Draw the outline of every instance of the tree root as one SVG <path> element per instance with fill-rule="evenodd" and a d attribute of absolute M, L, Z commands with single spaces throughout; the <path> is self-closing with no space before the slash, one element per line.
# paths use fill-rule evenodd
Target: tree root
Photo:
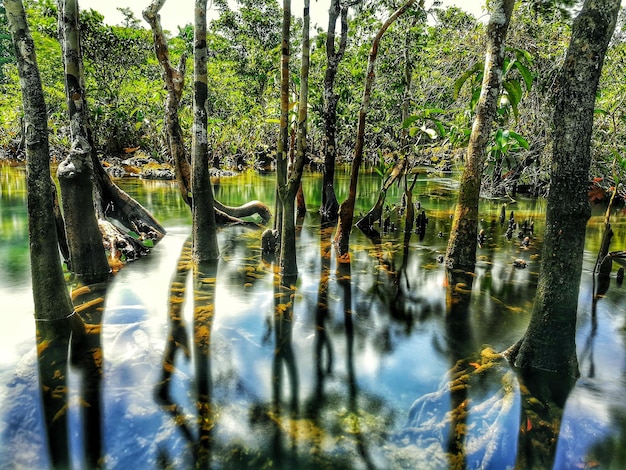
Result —
<path fill-rule="evenodd" d="M 399 447 L 405 447 L 416 444 L 420 447 L 428 446 L 430 452 L 435 448 L 440 457 L 444 456 L 449 463 L 461 458 L 469 468 L 489 468 L 503 447 L 516 438 L 517 425 L 512 434 L 509 424 L 511 418 L 517 424 L 518 417 L 511 414 L 520 391 L 515 375 L 504 361 L 501 355 L 487 347 L 481 353 L 480 362 L 459 361 L 450 371 L 438 390 L 421 397 L 414 402 L 409 411 L 407 423 L 403 428 L 392 435 L 390 440 Z M 476 387 L 476 395 L 484 391 L 486 374 L 501 374 L 501 386 L 493 391 L 491 395 L 479 401 L 474 405 L 470 391 Z M 451 448 L 450 442 L 458 443 L 456 448 Z M 457 454 L 458 448 L 462 454 Z"/>

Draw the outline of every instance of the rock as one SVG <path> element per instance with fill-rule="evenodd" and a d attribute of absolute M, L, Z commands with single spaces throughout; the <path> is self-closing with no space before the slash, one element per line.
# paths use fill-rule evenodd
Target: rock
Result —
<path fill-rule="evenodd" d="M 158 168 L 151 168 L 153 167 L 144 169 L 140 174 L 140 177 L 144 179 L 153 180 L 174 180 L 175 176 L 174 171 L 170 168 L 164 168 L 166 167 Z"/>

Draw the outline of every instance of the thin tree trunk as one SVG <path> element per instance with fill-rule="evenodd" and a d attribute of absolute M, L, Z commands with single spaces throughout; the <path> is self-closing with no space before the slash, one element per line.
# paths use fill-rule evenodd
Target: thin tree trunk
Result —
<path fill-rule="evenodd" d="M 324 79 L 324 106 L 323 110 L 324 128 L 323 146 L 324 158 L 324 169 L 322 186 L 322 204 L 320 210 L 323 223 L 337 220 L 339 207 L 334 188 L 335 163 L 337 154 L 336 145 L 336 113 L 339 97 L 334 91 L 334 85 L 339 63 L 343 57 L 347 43 L 348 23 L 347 19 L 348 5 L 340 5 L 340 0 L 331 0 L 326 42 L 326 48 L 327 64 Z M 341 20 L 341 34 L 338 49 L 335 44 L 335 33 L 336 23 L 339 16 Z"/>
<path fill-rule="evenodd" d="M 4 4 L 15 49 L 24 109 L 25 130 L 24 135 L 27 159 L 27 202 L 30 248 L 30 259 L 35 318 L 37 330 L 39 376 L 48 444 L 52 465 L 61 469 L 69 466 L 67 415 L 67 364 L 69 340 L 72 326 L 78 318 L 73 312 L 73 307 L 65 282 L 59 256 L 58 243 L 53 205 L 53 190 L 49 164 L 50 160 L 47 121 L 47 114 L 35 52 L 34 45 L 26 19 L 22 0 L 5 0 Z"/>
<path fill-rule="evenodd" d="M 60 164 L 57 171 L 60 186 L 66 233 L 70 256 L 70 269 L 79 276 L 85 284 L 103 281 L 109 276 L 110 272 L 94 207 L 93 190 L 93 170 L 91 158 L 91 148 L 87 125 L 88 119 L 84 83 L 84 79 L 78 22 L 78 4 L 76 0 L 59 0 L 59 29 L 62 44 L 65 73 L 65 88 L 70 124 L 72 147 L 69 154 Z"/>
<path fill-rule="evenodd" d="M 339 207 L 339 222 L 334 240 L 338 254 L 338 259 L 342 262 L 349 261 L 349 238 L 353 223 L 354 211 L 359 169 L 361 165 L 363 156 L 366 116 L 369 109 L 372 88 L 375 80 L 375 63 L 381 38 L 392 23 L 415 3 L 415 0 L 408 0 L 404 5 L 394 12 L 382 26 L 373 40 L 369 55 L 362 102 L 359 114 L 354 158 L 352 162 L 351 176 L 348 196 Z"/>
<path fill-rule="evenodd" d="M 192 206 L 193 222 L 193 259 L 197 262 L 217 260 L 219 255 L 212 186 L 211 187 L 208 160 L 209 152 L 206 105 L 208 96 L 207 83 L 207 46 L 206 42 L 207 30 L 207 0 L 195 0 L 194 54 L 194 119 L 192 143 L 192 192 L 193 202 Z"/>
<path fill-rule="evenodd" d="M 293 200 L 289 202 L 288 177 L 289 139 L 289 109 L 290 53 L 291 0 L 283 0 L 283 12 L 281 52 L 280 111 L 280 123 L 277 147 L 277 203 L 280 207 L 281 218 L 278 224 L 280 236 L 280 253 L 279 260 L 281 273 L 285 275 L 293 275 L 298 272 L 295 262 L 295 254 L 287 251 L 286 246 L 295 247 L 295 220 L 293 215 L 287 212 L 293 212 L 295 207 Z"/>
<path fill-rule="evenodd" d="M 476 112 L 466 156 L 465 168 L 463 173 L 446 254 L 448 267 L 473 269 L 475 264 L 478 227 L 478 207 L 483 169 L 486 157 L 486 149 L 492 128 L 502 84 L 502 72 L 505 50 L 505 40 L 515 2 L 514 0 L 497 0 L 493 6 L 493 10 L 487 28 L 486 54 L 483 79 L 480 97 L 476 107 Z"/>
<path fill-rule="evenodd" d="M 559 77 L 554 118 L 555 136 L 550 189 L 547 202 L 546 227 L 538 285 L 530 323 L 524 337 L 504 354 L 515 366 L 525 370 L 538 370 L 565 373 L 572 377 L 579 376 L 575 339 L 578 296 L 581 276 L 586 224 L 590 216 L 588 196 L 588 174 L 591 161 L 590 148 L 596 92 L 608 44 L 614 30 L 621 0 L 586 0 L 572 27 L 572 35 L 566 58 Z"/>
<path fill-rule="evenodd" d="M 184 87 L 186 56 L 184 52 L 180 59 L 178 68 L 173 67 L 170 61 L 168 45 L 161 24 L 159 12 L 166 0 L 154 0 L 143 12 L 143 18 L 151 25 L 156 56 L 161 68 L 167 94 L 165 106 L 165 122 L 168 147 L 175 166 L 176 177 L 181 195 L 184 201 L 191 207 L 191 167 L 185 150 L 182 131 L 178 115 L 178 110 Z"/>
<path fill-rule="evenodd" d="M 287 171 L 284 190 L 279 190 L 283 207 L 283 216 L 280 257 L 281 273 L 286 276 L 296 276 L 298 271 L 296 256 L 295 209 L 295 197 L 301 189 L 301 179 L 307 147 L 307 134 L 308 82 L 310 63 L 310 0 L 304 0 L 302 44 L 302 61 L 300 77 L 300 86 L 296 141 L 296 154 L 294 160 Z M 288 80 L 288 63 L 286 71 Z M 289 43 L 289 35 L 285 42 Z"/>
<path fill-rule="evenodd" d="M 369 212 L 358 221 L 357 221 L 356 226 L 368 235 L 372 234 L 376 235 L 374 232 L 374 223 L 380 220 L 382 216 L 384 204 L 386 199 L 386 194 L 389 188 L 401 177 L 402 177 L 406 169 L 406 159 L 402 159 L 396 163 L 391 173 L 386 179 L 383 184 L 376 202 Z"/>

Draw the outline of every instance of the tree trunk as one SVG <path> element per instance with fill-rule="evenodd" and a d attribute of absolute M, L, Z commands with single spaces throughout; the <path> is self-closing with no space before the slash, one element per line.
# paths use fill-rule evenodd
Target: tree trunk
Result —
<path fill-rule="evenodd" d="M 347 43 L 348 23 L 347 19 L 348 5 L 340 6 L 340 0 L 331 0 L 329 11 L 329 19 L 327 31 L 326 48 L 327 64 L 324 79 L 324 89 L 323 93 L 324 99 L 323 117 L 324 123 L 323 149 L 324 155 L 324 166 L 322 196 L 322 204 L 320 211 L 322 218 L 322 222 L 326 223 L 337 220 L 339 207 L 334 188 L 335 165 L 337 152 L 336 147 L 336 113 L 339 97 L 334 91 L 334 84 L 339 63 L 343 57 Z M 341 17 L 341 35 L 338 49 L 335 44 L 335 33 L 336 23 L 339 16 Z"/>
<path fill-rule="evenodd" d="M 297 268 L 295 256 L 295 220 L 293 214 L 288 214 L 289 211 L 293 212 L 295 207 L 293 201 L 289 202 L 288 173 L 289 143 L 289 118 L 290 46 L 291 0 L 283 0 L 282 42 L 281 51 L 280 109 L 280 121 L 279 136 L 277 146 L 277 203 L 280 207 L 281 218 L 279 222 L 280 244 L 280 254 L 279 258 L 281 274 L 291 276 L 297 274 Z M 287 249 L 287 246 L 293 247 L 290 253 Z"/>
<path fill-rule="evenodd" d="M 65 282 L 59 256 L 58 243 L 53 205 L 53 190 L 49 164 L 50 159 L 48 138 L 47 113 L 32 39 L 21 0 L 5 0 L 4 4 L 15 50 L 24 109 L 25 131 L 24 135 L 27 159 L 27 204 L 30 246 L 30 257 L 34 311 L 37 329 L 39 377 L 51 463 L 55 468 L 64 468 L 69 466 L 67 415 L 67 369 L 68 349 L 71 326 L 78 317 L 73 314 L 73 308 Z"/>
<path fill-rule="evenodd" d="M 176 177 L 181 195 L 184 201 L 191 207 L 191 167 L 185 150 L 182 132 L 178 115 L 178 110 L 183 91 L 186 59 L 186 54 L 182 53 L 178 68 L 173 67 L 170 61 L 167 40 L 162 29 L 159 12 L 166 0 L 154 0 L 143 12 L 143 18 L 151 25 L 156 56 L 161 68 L 167 94 L 165 106 L 165 122 L 168 147 L 175 166 Z"/>
<path fill-rule="evenodd" d="M 506 36 L 515 1 L 511 0 L 497 0 L 495 4 L 487 28 L 486 54 L 483 79 L 480 97 L 476 107 L 476 113 L 470 137 L 465 164 L 446 253 L 447 263 L 450 268 L 463 268 L 473 270 L 476 258 L 476 244 L 478 228 L 478 208 L 482 176 L 486 155 L 486 151 L 495 115 L 501 88 Z"/>
<path fill-rule="evenodd" d="M 523 338 L 505 352 L 507 359 L 520 369 L 566 373 L 573 377 L 578 375 L 575 339 L 576 319 L 586 224 L 590 216 L 588 197 L 588 174 L 591 160 L 590 147 L 596 92 L 606 50 L 614 29 L 620 5 L 620 0 L 586 0 L 580 13 L 573 24 L 571 41 L 558 81 L 554 120 L 555 136 L 550 189 L 547 204 L 546 227 L 538 285 L 530 323 Z"/>
<path fill-rule="evenodd" d="M 212 189 L 209 172 L 208 159 L 209 154 L 206 105 L 208 96 L 207 85 L 207 46 L 206 42 L 207 30 L 207 0 L 195 0 L 194 54 L 194 119 L 192 143 L 192 193 L 193 201 L 192 205 L 193 223 L 193 256 L 195 262 L 218 260 L 219 252 Z"/>
<path fill-rule="evenodd" d="M 310 60 L 310 0 L 304 0 L 302 43 L 302 63 L 301 68 L 295 157 L 289 168 L 283 167 L 278 187 L 278 191 L 282 206 L 282 225 L 280 251 L 280 261 L 281 273 L 285 276 L 296 276 L 298 271 L 296 256 L 295 209 L 295 199 L 301 187 L 301 179 L 307 146 L 307 131 L 308 83 Z M 287 113 L 289 103 L 283 101 L 283 90 L 288 92 L 289 82 L 289 49 L 285 50 L 285 44 L 289 44 L 290 26 L 287 22 L 286 15 L 290 13 L 290 0 L 285 2 L 283 24 L 283 52 L 281 82 L 281 144 L 285 144 L 282 125 L 283 105 L 287 104 Z"/>
<path fill-rule="evenodd" d="M 78 5 L 76 0 L 60 0 L 59 5 L 59 30 L 62 44 L 65 73 L 65 88 L 70 124 L 72 147 L 69 154 L 59 166 L 57 173 L 61 190 L 61 197 L 65 222 L 65 227 L 70 256 L 69 268 L 81 278 L 85 284 L 103 281 L 109 276 L 110 272 L 94 207 L 93 192 L 93 174 L 89 136 L 87 125 L 88 121 L 78 23 Z"/>
<path fill-rule="evenodd" d="M 106 234 L 104 245 L 110 247 L 112 253 L 124 251 L 127 259 L 135 259 L 149 251 L 141 241 L 142 239 L 158 240 L 164 236 L 165 230 L 147 210 L 115 185 L 100 164 L 96 150 L 84 92 L 85 86 L 78 29 L 78 8 L 76 0 L 61 3 L 59 10 L 61 17 L 60 23 L 63 27 L 64 48 L 66 67 L 67 96 L 73 142 L 72 152 L 66 161 L 59 167 L 59 179 L 62 186 L 69 186 L 72 182 L 65 183 L 75 177 L 80 177 L 77 168 L 91 170 L 94 189 L 90 197 L 84 189 L 77 191 L 77 197 L 87 200 L 92 197 L 95 204 L 93 208 L 102 235 Z M 70 238 L 79 216 L 88 211 L 85 201 L 70 199 L 71 207 L 65 208 L 75 219 L 66 223 Z M 91 243 L 102 238 L 94 227 L 87 226 L 85 238 L 90 238 Z M 116 219 L 129 230 L 120 229 L 108 221 L 106 216 Z M 127 231 L 134 230 L 140 237 L 140 241 L 133 238 Z M 104 276 L 100 274 L 90 274 L 92 280 L 98 280 Z M 79 156 L 81 152 L 91 154 L 89 159 Z M 95 250 L 84 256 L 94 256 Z M 80 267 L 75 267 L 76 271 L 81 274 Z M 90 282 L 89 278 L 83 281 Z"/>
<path fill-rule="evenodd" d="M 407 160 L 406 159 L 402 159 L 397 162 L 392 171 L 383 184 L 377 200 L 375 204 L 366 215 L 361 218 L 355 225 L 366 234 L 373 234 L 374 230 L 374 223 L 380 220 L 382 216 L 384 204 L 386 199 L 386 194 L 388 190 L 405 172 Z"/>
<path fill-rule="evenodd" d="M 338 254 L 338 261 L 343 262 L 349 261 L 349 238 L 352 227 L 359 169 L 363 158 L 365 127 L 366 116 L 369 109 L 371 93 L 375 79 L 375 63 L 381 38 L 392 23 L 415 3 L 415 0 L 408 0 L 404 5 L 394 12 L 382 26 L 373 40 L 369 55 L 362 102 L 359 114 L 354 158 L 352 162 L 351 176 L 348 196 L 339 207 L 339 222 L 334 240 Z"/>

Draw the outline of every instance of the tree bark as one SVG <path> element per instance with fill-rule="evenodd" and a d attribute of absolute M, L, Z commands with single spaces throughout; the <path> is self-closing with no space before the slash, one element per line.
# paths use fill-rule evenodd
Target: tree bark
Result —
<path fill-rule="evenodd" d="M 292 163 L 287 167 L 286 162 L 281 162 L 281 173 L 278 185 L 278 192 L 282 206 L 282 224 L 280 250 L 280 264 L 281 274 L 288 277 L 297 275 L 295 216 L 295 199 L 301 185 L 301 179 L 307 146 L 307 132 L 308 82 L 310 62 L 310 0 L 304 0 L 302 43 L 302 63 L 301 68 L 295 157 Z M 285 145 L 284 134 L 289 128 L 283 128 L 283 113 L 286 112 L 285 117 L 288 118 L 289 63 L 290 17 L 290 0 L 286 0 L 284 4 L 283 31 L 283 54 L 281 72 L 281 131 L 279 147 Z M 285 103 L 284 99 L 283 90 L 287 92 Z M 286 104 L 286 108 L 282 107 Z"/>
<path fill-rule="evenodd" d="M 30 244 L 30 259 L 35 318 L 37 327 L 38 357 L 39 374 L 48 444 L 52 465 L 56 468 L 64 468 L 69 466 L 67 415 L 67 369 L 68 349 L 71 327 L 77 318 L 65 282 L 59 256 L 58 243 L 53 205 L 53 188 L 49 165 L 50 160 L 46 109 L 34 46 L 21 0 L 5 0 L 4 4 L 15 50 L 24 110 L 25 130 L 24 136 L 27 159 L 27 206 Z"/>
<path fill-rule="evenodd" d="M 391 173 L 384 182 L 381 189 L 375 205 L 371 208 L 367 214 L 357 221 L 356 226 L 368 235 L 373 233 L 374 229 L 373 227 L 375 222 L 380 220 L 383 212 L 383 208 L 386 198 L 386 194 L 389 188 L 401 177 L 402 177 L 406 169 L 407 163 L 406 159 L 401 159 L 395 165 Z"/>
<path fill-rule="evenodd" d="M 165 122 L 168 147 L 175 166 L 176 177 L 181 195 L 184 201 L 191 207 L 191 167 L 185 150 L 183 136 L 178 115 L 178 110 L 184 87 L 184 81 L 186 57 L 184 52 L 181 57 L 178 68 L 173 67 L 170 61 L 169 52 L 167 41 L 162 29 L 159 12 L 166 0 L 154 0 L 143 12 L 143 18 L 151 25 L 156 56 L 161 67 L 163 78 L 167 92 L 167 96 L 165 104 Z"/>
<path fill-rule="evenodd" d="M 70 124 L 70 132 L 72 144 L 69 154 L 59 166 L 57 173 L 59 181 L 66 233 L 70 256 L 69 268 L 81 278 L 85 284 L 103 281 L 109 276 L 110 272 L 94 207 L 93 192 L 93 170 L 91 158 L 91 148 L 87 123 L 88 121 L 78 23 L 78 5 L 76 0 L 60 0 L 59 5 L 59 29 L 62 44 L 65 74 L 65 88 Z"/>
<path fill-rule="evenodd" d="M 502 69 L 504 60 L 506 36 L 515 2 L 514 0 L 499 0 L 494 3 L 493 9 L 487 28 L 487 39 L 484 73 L 480 97 L 476 107 L 476 114 L 472 128 L 466 156 L 465 168 L 463 173 L 446 254 L 448 268 L 461 268 L 473 270 L 476 258 L 476 244 L 478 228 L 478 207 L 483 170 L 486 158 L 486 149 L 493 123 L 502 84 Z"/>
<path fill-rule="evenodd" d="M 369 55 L 362 102 L 359 114 L 354 158 L 352 162 L 351 176 L 348 196 L 339 207 L 339 220 L 334 240 L 340 262 L 349 261 L 349 238 L 353 223 L 354 209 L 358 179 L 358 173 L 362 162 L 364 146 L 365 126 L 366 116 L 370 106 L 371 93 L 375 79 L 375 63 L 377 58 L 379 45 L 383 35 L 392 23 L 415 3 L 415 0 L 408 0 L 405 4 L 393 13 L 382 26 L 373 40 Z"/>
<path fill-rule="evenodd" d="M 546 227 L 538 285 L 530 323 L 524 337 L 504 354 L 517 368 L 565 373 L 573 377 L 579 375 L 575 341 L 578 296 L 581 276 L 586 224 L 590 216 L 588 197 L 588 174 L 591 162 L 590 147 L 596 93 L 606 51 L 615 26 L 620 4 L 620 0 L 586 0 L 572 27 L 572 35 L 566 58 L 559 76 L 554 117 L 555 135 L 550 189 L 547 202 Z"/>
<path fill-rule="evenodd" d="M 288 168 L 289 150 L 289 115 L 290 49 L 291 0 L 283 0 L 283 11 L 281 53 L 280 105 L 280 123 L 277 147 L 277 159 L 276 163 L 277 173 L 277 204 L 282 208 L 278 211 L 281 215 L 278 227 L 279 233 L 281 233 L 279 262 L 281 274 L 291 276 L 297 274 L 297 267 L 295 257 L 295 217 L 293 213 L 295 209 L 295 203 L 293 198 L 289 198 Z M 293 247 L 290 253 L 287 249 L 287 246 Z"/>
<path fill-rule="evenodd" d="M 322 204 L 320 210 L 323 222 L 328 223 L 337 219 L 339 206 L 334 189 L 335 164 L 337 152 L 336 147 L 336 132 L 337 108 L 339 97 L 334 91 L 334 85 L 339 63 L 343 57 L 347 43 L 348 23 L 347 18 L 348 4 L 341 5 L 339 0 L 331 0 L 329 11 L 329 18 L 327 30 L 326 47 L 327 65 L 325 70 L 323 95 L 324 99 L 323 115 L 324 127 L 323 145 L 324 159 L 324 169 L 322 186 Z M 340 16 L 341 32 L 338 49 L 335 43 L 335 36 L 336 22 Z"/>
<path fill-rule="evenodd" d="M 213 192 L 210 180 L 208 161 L 209 149 L 207 125 L 207 100 L 208 96 L 207 83 L 207 0 L 195 0 L 194 54 L 194 119 L 192 139 L 192 172 L 193 256 L 195 262 L 200 262 L 217 260 L 219 256 L 219 250 L 217 240 L 217 232 L 213 200 Z"/>

